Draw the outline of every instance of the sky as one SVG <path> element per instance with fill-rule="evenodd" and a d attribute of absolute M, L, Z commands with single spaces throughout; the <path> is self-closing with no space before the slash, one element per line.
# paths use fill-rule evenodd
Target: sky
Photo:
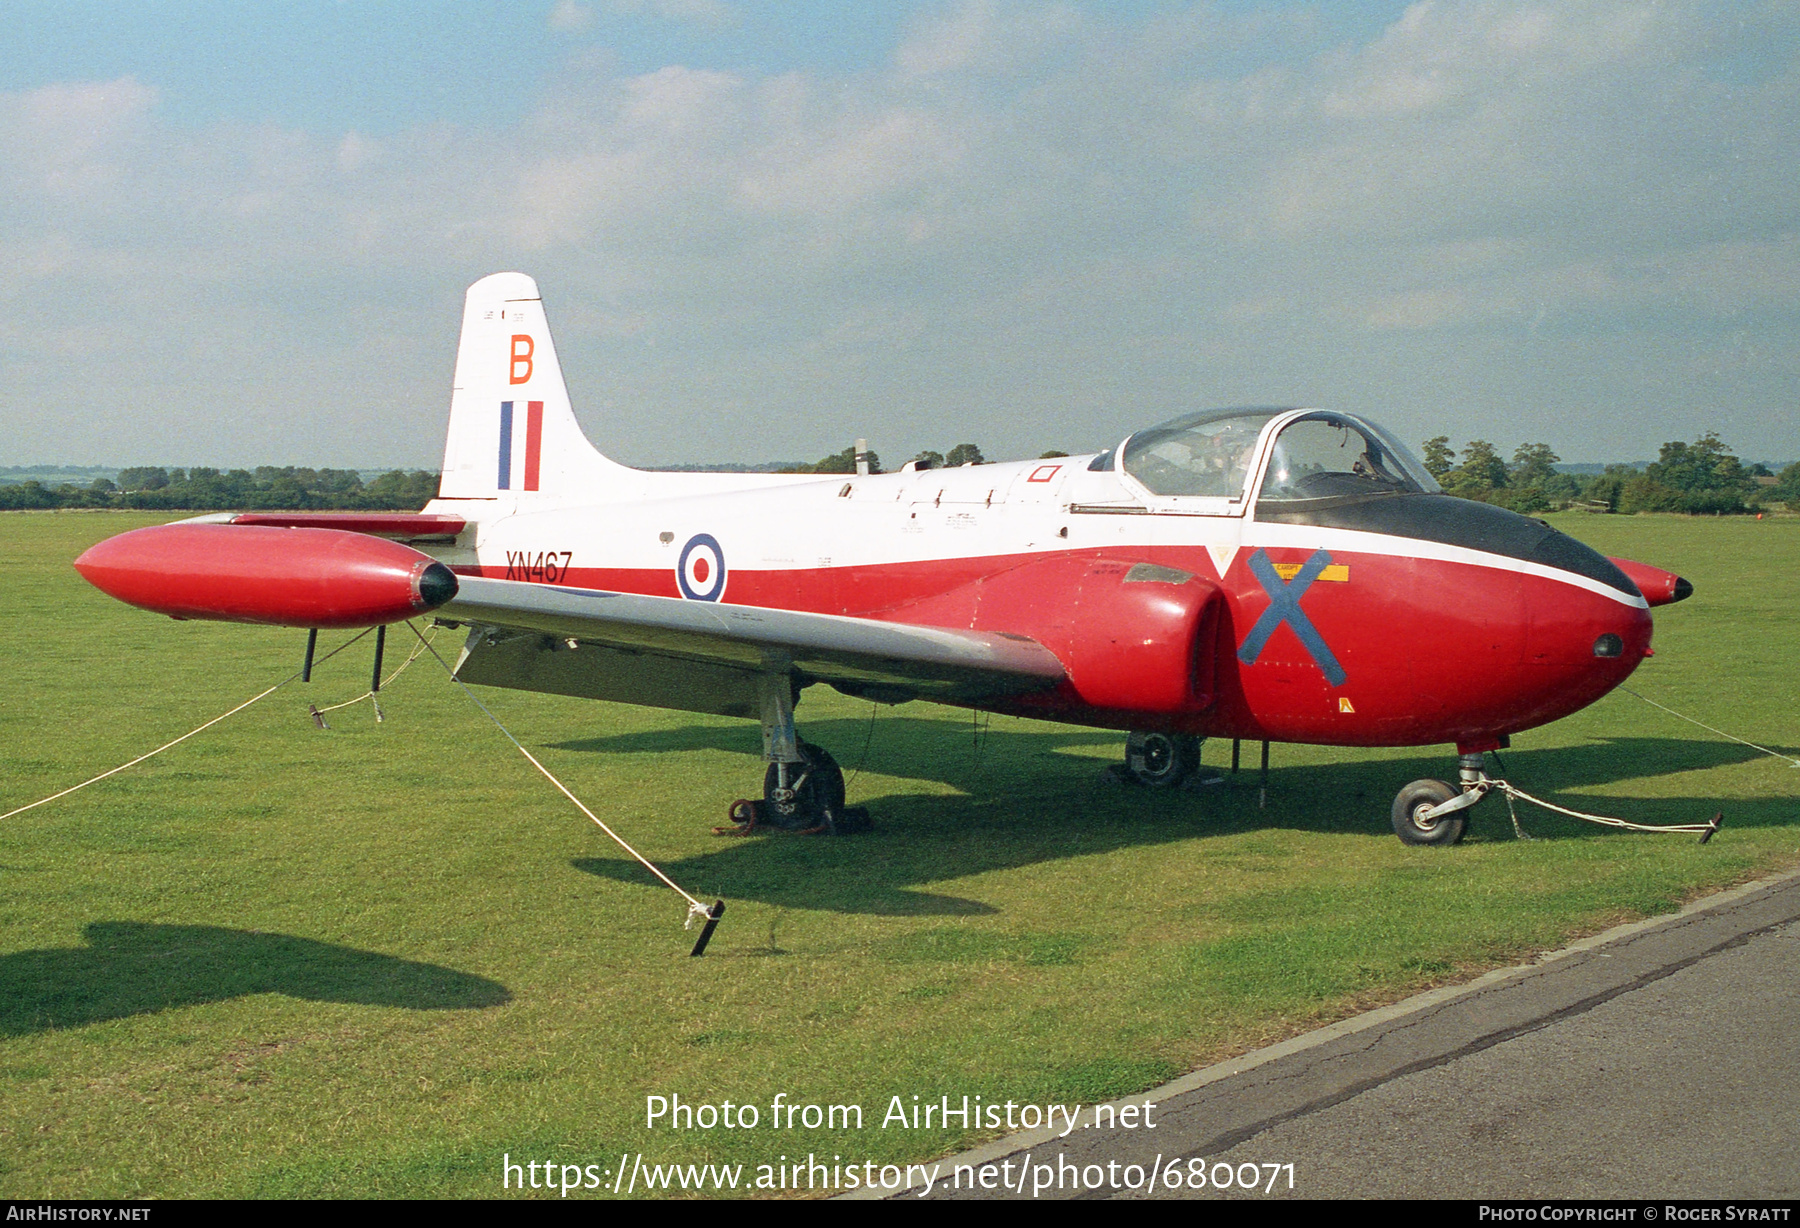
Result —
<path fill-rule="evenodd" d="M 1660 443 L 1715 430 L 1745 459 L 1800 460 L 1800 4 L 1793 0 L 1428 0 L 1422 3 L 935 2 L 856 5 L 750 0 L 540 0 L 536 3 L 0 3 L 0 464 L 439 466 L 463 289 L 485 273 L 516 268 L 538 279 L 578 416 L 599 449 L 629 464 L 818 458 L 862 436 L 891 461 L 972 440 L 993 460 L 1108 447 L 1134 428 L 1212 405 L 1317 405 L 1368 414 L 1407 440 L 1545 442 L 1571 463 L 1653 458 Z"/>

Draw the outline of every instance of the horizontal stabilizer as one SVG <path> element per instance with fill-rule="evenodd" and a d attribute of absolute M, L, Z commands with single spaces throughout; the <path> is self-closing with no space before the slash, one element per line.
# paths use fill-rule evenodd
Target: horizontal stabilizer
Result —
<path fill-rule="evenodd" d="M 203 517 L 179 523 L 224 523 L 238 525 L 283 528 L 317 528 L 334 529 L 400 540 L 454 539 L 467 526 L 464 518 L 452 515 L 388 512 L 246 512 Z"/>

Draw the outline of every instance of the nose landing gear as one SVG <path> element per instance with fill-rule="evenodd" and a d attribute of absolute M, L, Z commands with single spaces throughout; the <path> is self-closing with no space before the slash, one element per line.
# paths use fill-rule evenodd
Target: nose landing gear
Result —
<path fill-rule="evenodd" d="M 1523 801 L 1566 816 L 1601 825 L 1641 832 L 1698 834 L 1703 845 L 1719 832 L 1723 819 L 1722 811 L 1703 823 L 1650 825 L 1573 810 L 1533 796 L 1504 779 L 1489 777 L 1485 771 L 1485 752 L 1459 749 L 1460 791 L 1443 781 L 1429 779 L 1416 781 L 1403 788 L 1395 800 L 1391 819 L 1397 836 L 1408 845 L 1446 845 L 1458 843 L 1464 835 L 1467 811 L 1491 792 L 1499 792 L 1506 800 L 1517 837 L 1529 840 L 1520 826 L 1514 801 Z"/>
<path fill-rule="evenodd" d="M 1425 779 L 1411 782 L 1397 794 L 1392 811 L 1392 821 L 1396 834 L 1402 842 L 1411 845 L 1452 845 L 1460 842 L 1466 831 L 1466 816 L 1462 813 L 1484 797 L 1487 791 L 1484 752 L 1463 751 L 1459 756 L 1461 790 L 1441 780 Z"/>
<path fill-rule="evenodd" d="M 1422 779 L 1409 784 L 1400 791 L 1393 804 L 1392 821 L 1395 833 L 1403 843 L 1411 845 L 1437 845 L 1458 843 L 1464 834 L 1466 820 L 1460 812 L 1444 817 L 1429 817 L 1441 806 L 1458 797 L 1459 790 L 1443 781 L 1435 779 Z"/>

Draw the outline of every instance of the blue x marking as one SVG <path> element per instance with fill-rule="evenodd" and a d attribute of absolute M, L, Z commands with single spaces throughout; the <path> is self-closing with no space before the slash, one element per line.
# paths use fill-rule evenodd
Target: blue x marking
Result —
<path fill-rule="evenodd" d="M 1341 686 L 1348 677 L 1322 636 L 1300 607 L 1300 599 L 1332 559 L 1325 549 L 1316 550 L 1290 582 L 1284 582 L 1264 550 L 1258 549 L 1249 561 L 1250 568 L 1269 596 L 1270 603 L 1248 634 L 1238 652 L 1239 659 L 1246 664 L 1254 664 L 1276 629 L 1284 622 L 1290 625 L 1331 686 Z"/>

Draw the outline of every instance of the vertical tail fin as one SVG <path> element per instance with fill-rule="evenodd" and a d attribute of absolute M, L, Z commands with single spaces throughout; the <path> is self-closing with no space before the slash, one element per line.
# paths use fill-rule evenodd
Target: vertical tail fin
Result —
<path fill-rule="evenodd" d="M 445 499 L 517 498 L 522 502 L 558 502 L 574 496 L 595 497 L 631 471 L 602 456 L 584 436 L 573 414 L 536 283 L 523 273 L 507 272 L 486 276 L 468 288 L 454 377 L 449 426 L 439 497 Z"/>

